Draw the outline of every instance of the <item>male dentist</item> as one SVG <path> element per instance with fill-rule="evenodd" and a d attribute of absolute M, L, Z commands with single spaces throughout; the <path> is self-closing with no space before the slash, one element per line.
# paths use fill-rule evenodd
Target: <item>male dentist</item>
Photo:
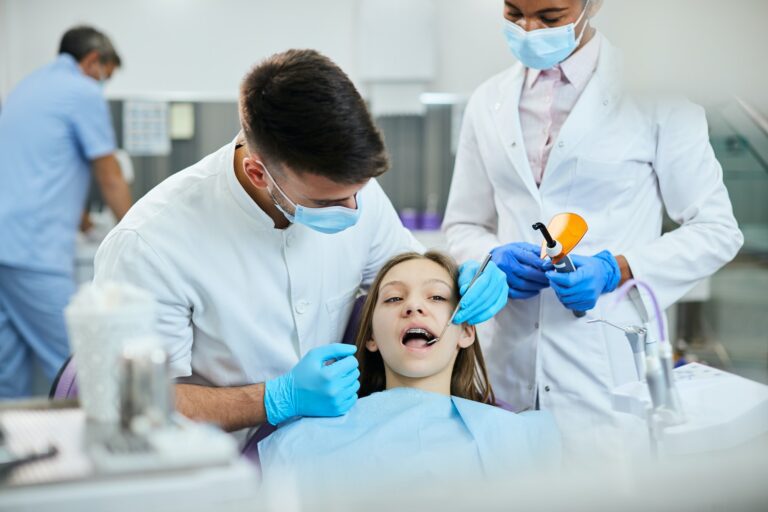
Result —
<path fill-rule="evenodd" d="M 190 418 L 217 423 L 230 432 L 269 423 L 275 425 L 297 416 L 337 416 L 345 413 L 356 402 L 359 374 L 353 346 L 339 344 L 358 290 L 370 283 L 383 263 L 398 252 L 422 248 L 401 224 L 391 204 L 374 178 L 389 167 L 384 144 L 360 96 L 345 73 L 327 58 L 312 50 L 292 50 L 267 58 L 244 77 L 240 95 L 241 134 L 235 140 L 194 165 L 170 177 L 143 197 L 106 239 L 96 255 L 95 282 L 120 279 L 152 291 L 159 303 L 159 331 L 169 351 L 173 375 L 178 378 L 177 409 Z M 464 296 L 456 323 L 486 321 L 506 303 L 508 290 L 503 272 L 493 264 Z M 462 267 L 462 284 L 470 280 L 479 264 L 472 262 Z"/>

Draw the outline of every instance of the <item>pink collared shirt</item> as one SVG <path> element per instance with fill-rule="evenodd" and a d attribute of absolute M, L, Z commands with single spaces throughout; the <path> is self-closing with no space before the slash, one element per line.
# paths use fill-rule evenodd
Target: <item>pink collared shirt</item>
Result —
<path fill-rule="evenodd" d="M 540 185 L 552 147 L 557 139 L 559 132 L 596 69 L 600 47 L 600 36 L 596 33 L 591 40 L 582 48 L 559 65 L 547 70 L 527 69 L 519 104 L 520 121 L 526 150 L 530 165 L 536 184 Z"/>

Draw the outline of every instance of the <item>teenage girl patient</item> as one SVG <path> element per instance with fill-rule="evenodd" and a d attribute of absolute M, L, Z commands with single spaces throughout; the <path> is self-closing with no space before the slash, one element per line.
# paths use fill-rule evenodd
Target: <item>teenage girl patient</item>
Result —
<path fill-rule="evenodd" d="M 356 343 L 360 372 L 359 400 L 345 416 L 329 418 L 302 418 L 285 424 L 258 445 L 265 484 L 288 473 L 301 490 L 327 492 L 349 489 L 350 484 L 389 487 L 393 484 L 424 486 L 430 477 L 460 481 L 501 478 L 510 474 L 555 465 L 560 458 L 560 436 L 552 418 L 547 412 L 537 411 L 515 414 L 499 406 L 487 378 L 486 368 L 474 326 L 452 324 L 435 344 L 427 345 L 427 341 L 441 334 L 457 302 L 458 267 L 452 257 L 436 252 L 400 254 L 385 264 L 372 284 L 364 306 Z"/>

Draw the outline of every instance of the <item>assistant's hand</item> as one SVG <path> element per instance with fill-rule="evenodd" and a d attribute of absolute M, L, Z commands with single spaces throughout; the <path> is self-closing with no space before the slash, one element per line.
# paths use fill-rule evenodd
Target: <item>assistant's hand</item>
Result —
<path fill-rule="evenodd" d="M 460 266 L 458 284 L 461 297 L 460 302 L 460 308 L 453 320 L 454 324 L 468 323 L 472 325 L 484 322 L 492 317 L 503 308 L 507 301 L 508 289 L 504 273 L 490 260 L 483 272 L 468 291 L 467 288 L 481 264 L 471 259 Z"/>
<path fill-rule="evenodd" d="M 509 298 L 516 299 L 527 299 L 535 296 L 543 289 L 549 287 L 550 283 L 545 274 L 547 270 L 552 268 L 551 263 L 540 258 L 541 247 L 532 244 L 523 242 L 515 242 L 492 249 L 492 259 L 505 274 L 509 290 Z"/>
<path fill-rule="evenodd" d="M 94 225 L 91 219 L 88 211 L 84 211 L 81 216 L 81 219 L 79 227 L 80 231 L 84 234 L 88 234 L 88 232 L 92 229 Z"/>
<path fill-rule="evenodd" d="M 561 303 L 567 308 L 576 311 L 588 311 L 594 308 L 599 297 L 603 293 L 608 293 L 616 289 L 621 277 L 621 273 L 616 259 L 609 251 L 605 250 L 591 257 L 575 255 L 570 256 L 575 268 L 574 272 L 566 273 L 558 273 L 553 270 L 546 273 L 552 287 Z"/>
<path fill-rule="evenodd" d="M 268 422 L 273 425 L 278 425 L 286 420 L 296 416 L 342 416 L 356 403 L 359 386 L 358 360 L 353 356 L 357 348 L 352 345 L 335 343 L 310 350 L 291 371 L 275 379 L 266 382 L 264 398 L 265 408 Z"/>

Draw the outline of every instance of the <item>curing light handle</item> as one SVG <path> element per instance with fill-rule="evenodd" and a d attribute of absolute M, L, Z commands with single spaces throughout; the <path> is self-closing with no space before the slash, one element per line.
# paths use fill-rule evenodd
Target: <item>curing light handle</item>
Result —
<path fill-rule="evenodd" d="M 539 221 L 532 226 L 533 229 L 541 232 L 546 242 L 546 252 L 552 262 L 555 269 L 558 273 L 567 273 L 572 272 L 576 269 L 568 255 L 563 252 L 562 246 L 558 241 L 554 240 L 544 224 Z M 586 311 L 572 311 L 577 318 L 581 318 L 586 315 Z"/>

